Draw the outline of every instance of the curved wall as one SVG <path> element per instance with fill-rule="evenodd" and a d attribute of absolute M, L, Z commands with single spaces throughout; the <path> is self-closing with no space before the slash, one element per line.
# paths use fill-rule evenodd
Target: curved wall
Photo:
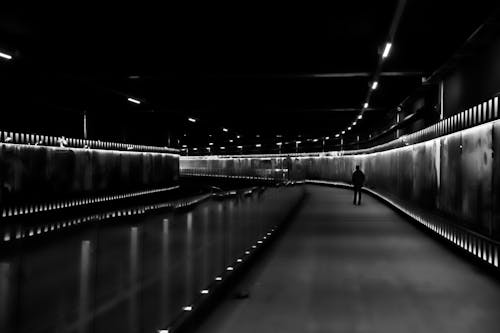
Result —
<path fill-rule="evenodd" d="M 351 175 L 356 165 L 360 165 L 366 175 L 366 186 L 410 208 L 428 211 L 452 219 L 454 223 L 461 224 L 490 237 L 500 239 L 500 215 L 497 207 L 500 202 L 500 160 L 494 156 L 495 151 L 500 151 L 500 122 L 495 121 L 423 142 L 385 151 L 363 154 L 331 156 L 307 156 L 287 157 L 285 161 L 290 179 L 311 179 L 350 182 Z M 215 169 L 220 173 L 226 168 L 229 175 L 245 175 L 248 169 L 241 169 L 226 161 L 230 158 L 214 158 L 207 162 L 186 161 L 181 158 L 181 171 L 196 164 L 204 171 L 210 173 Z M 268 158 L 249 157 L 247 162 L 259 164 L 261 160 L 271 160 L 271 165 L 276 165 L 283 157 Z"/>

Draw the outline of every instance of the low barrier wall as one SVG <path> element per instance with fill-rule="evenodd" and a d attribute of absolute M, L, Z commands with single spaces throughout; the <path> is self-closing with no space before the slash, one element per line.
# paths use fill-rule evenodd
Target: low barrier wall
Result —
<path fill-rule="evenodd" d="M 176 154 L 152 152 L 145 152 L 55 147 L 0 143 L 0 181 L 1 187 L 0 202 L 4 211 L 9 207 L 30 203 L 48 202 L 56 200 L 86 197 L 112 193 L 122 193 L 161 188 L 171 186 L 178 180 L 179 168 L 179 158 Z"/>

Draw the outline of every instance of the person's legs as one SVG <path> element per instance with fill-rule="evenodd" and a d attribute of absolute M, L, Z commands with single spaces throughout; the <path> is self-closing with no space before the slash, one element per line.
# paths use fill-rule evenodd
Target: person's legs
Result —
<path fill-rule="evenodd" d="M 359 187 L 354 187 L 354 198 L 353 203 L 354 205 L 358 204 L 359 206 L 361 199 L 361 188 Z"/>

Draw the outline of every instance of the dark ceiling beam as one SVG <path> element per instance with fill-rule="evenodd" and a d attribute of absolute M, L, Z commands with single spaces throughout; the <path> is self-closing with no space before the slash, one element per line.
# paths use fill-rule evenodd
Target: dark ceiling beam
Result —
<path fill-rule="evenodd" d="M 280 109 L 266 110 L 266 112 L 273 112 L 271 111 L 280 112 L 288 112 L 292 113 L 297 112 L 359 112 L 360 108 L 358 107 L 356 108 L 314 108 L 292 109 Z M 374 112 L 387 111 L 388 109 L 389 108 L 384 108 L 378 107 L 380 108 L 370 108 L 364 109 L 366 113 L 367 112 Z"/>
<path fill-rule="evenodd" d="M 243 73 L 231 74 L 210 74 L 198 76 L 197 74 L 193 76 L 202 79 L 304 79 L 327 78 L 337 78 L 341 79 L 346 78 L 368 78 L 373 76 L 373 72 L 331 72 L 329 73 L 303 73 L 281 74 L 266 73 L 258 74 L 247 74 Z M 126 78 L 133 80 L 150 80 L 154 81 L 169 80 L 174 80 L 180 78 L 178 74 L 162 74 L 158 75 L 131 75 Z M 386 77 L 425 77 L 428 73 L 417 71 L 388 71 L 386 72 L 381 72 L 379 76 Z"/>
<path fill-rule="evenodd" d="M 289 75 L 285 77 L 289 78 L 364 78 L 373 76 L 373 72 L 348 72 L 344 73 L 327 73 L 309 74 L 305 74 Z M 397 72 L 381 72 L 379 76 L 388 77 L 421 77 L 426 74 L 423 72 L 401 71 Z"/>

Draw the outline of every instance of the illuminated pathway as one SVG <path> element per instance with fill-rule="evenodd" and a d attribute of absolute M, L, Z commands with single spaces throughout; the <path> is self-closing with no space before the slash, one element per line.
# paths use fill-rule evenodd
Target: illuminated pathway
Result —
<path fill-rule="evenodd" d="M 427 236 L 383 204 L 365 195 L 363 206 L 352 206 L 351 191 L 317 186 L 308 186 L 310 195 L 296 219 L 263 263 L 256 267 L 238 287 L 249 291 L 251 297 L 244 299 L 235 299 L 232 292 L 199 328 L 199 332 L 424 332 L 499 332 L 498 315 L 500 311 L 500 283 L 435 240 Z"/>

